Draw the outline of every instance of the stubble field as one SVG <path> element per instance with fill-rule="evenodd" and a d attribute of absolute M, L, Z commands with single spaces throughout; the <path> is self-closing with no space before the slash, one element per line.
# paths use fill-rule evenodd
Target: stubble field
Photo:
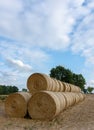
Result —
<path fill-rule="evenodd" d="M 0 130 L 94 130 L 94 94 L 87 94 L 85 99 L 84 101 L 77 104 L 76 105 L 69 108 L 65 110 L 58 116 L 53 120 L 51 121 L 39 121 L 33 120 L 29 118 L 9 118 L 6 114 L 4 110 L 4 101 L 0 100 Z"/>

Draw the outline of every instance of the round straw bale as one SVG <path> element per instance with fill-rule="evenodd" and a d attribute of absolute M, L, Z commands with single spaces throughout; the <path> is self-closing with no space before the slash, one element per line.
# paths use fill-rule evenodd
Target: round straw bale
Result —
<path fill-rule="evenodd" d="M 71 93 L 67 93 L 68 100 L 69 102 L 69 106 L 72 106 L 74 103 L 73 97 Z"/>
<path fill-rule="evenodd" d="M 81 89 L 77 86 L 72 84 L 68 84 L 70 85 L 70 89 L 72 90 L 69 91 L 74 92 L 81 92 Z"/>
<path fill-rule="evenodd" d="M 63 92 L 55 92 L 55 94 L 58 98 L 60 103 L 60 108 L 59 113 L 63 111 L 65 109 L 66 105 L 66 100 L 63 94 L 61 93 Z"/>
<path fill-rule="evenodd" d="M 74 92 L 81 92 L 81 91 L 80 87 L 79 87 L 75 85 L 73 85 L 74 87 Z"/>
<path fill-rule="evenodd" d="M 62 83 L 64 87 L 64 93 L 66 90 L 66 84 L 67 83 L 63 82 Z"/>
<path fill-rule="evenodd" d="M 75 92 L 75 86 L 71 84 L 69 84 L 70 86 L 70 90 L 71 92 Z"/>
<path fill-rule="evenodd" d="M 80 102 L 80 98 L 79 93 L 75 93 L 75 95 L 76 103 Z"/>
<path fill-rule="evenodd" d="M 78 90 L 75 85 L 70 84 L 71 92 L 78 92 Z"/>
<path fill-rule="evenodd" d="M 54 89 L 55 92 L 59 92 L 60 90 L 60 86 L 57 79 L 54 79 L 55 86 Z"/>
<path fill-rule="evenodd" d="M 50 91 L 55 91 L 57 85 L 54 78 L 51 78 L 51 82 Z"/>
<path fill-rule="evenodd" d="M 77 92 L 81 92 L 81 88 L 78 86 L 76 86 Z"/>
<path fill-rule="evenodd" d="M 28 112 L 32 119 L 46 120 L 50 120 L 52 119 L 57 115 L 65 108 L 66 102 L 64 96 L 58 92 L 45 91 L 41 91 L 36 93 L 30 98 L 28 105 Z"/>
<path fill-rule="evenodd" d="M 30 75 L 27 81 L 27 88 L 28 88 L 30 92 L 35 91 L 45 90 L 49 90 L 52 88 L 50 86 L 52 85 L 50 80 L 52 79 L 48 76 L 44 74 L 39 73 L 35 73 L 31 75 Z"/>
<path fill-rule="evenodd" d="M 75 87 L 75 92 L 81 92 L 81 91 L 80 87 L 76 86 Z"/>
<path fill-rule="evenodd" d="M 83 101 L 85 97 L 84 94 L 80 93 L 78 93 L 79 97 L 80 97 L 80 101 Z"/>
<path fill-rule="evenodd" d="M 69 83 L 66 83 L 67 87 L 67 92 L 70 92 L 71 90 Z"/>
<path fill-rule="evenodd" d="M 64 86 L 64 91 L 66 92 L 70 92 L 70 87 L 68 83 L 62 82 L 62 83 Z"/>
<path fill-rule="evenodd" d="M 59 87 L 59 91 L 62 92 L 64 92 L 65 88 L 61 81 L 58 80 Z"/>
<path fill-rule="evenodd" d="M 10 94 L 7 98 L 5 102 L 5 111 L 8 116 L 13 117 L 24 117 L 27 113 L 27 103 L 31 96 L 31 94 L 27 92 L 18 92 L 16 93 Z"/>
<path fill-rule="evenodd" d="M 71 97 L 69 92 L 65 92 L 61 93 L 63 94 L 66 100 L 66 108 L 67 108 L 73 104 Z"/>
<path fill-rule="evenodd" d="M 70 95 L 71 101 L 71 105 L 74 105 L 76 101 L 75 99 L 75 95 L 72 91 L 71 94 L 69 91 L 68 95 Z"/>

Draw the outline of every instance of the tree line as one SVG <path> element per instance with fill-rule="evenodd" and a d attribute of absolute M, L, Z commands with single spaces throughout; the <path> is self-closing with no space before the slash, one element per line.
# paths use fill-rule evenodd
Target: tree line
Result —
<path fill-rule="evenodd" d="M 0 85 L 0 95 L 7 95 L 12 93 L 17 92 L 19 91 L 18 87 L 14 86 L 12 86 Z"/>
<path fill-rule="evenodd" d="M 70 83 L 75 85 L 81 88 L 81 90 L 85 93 L 92 93 L 92 92 L 94 89 L 94 88 L 89 86 L 86 90 L 85 87 L 86 81 L 82 74 L 78 74 L 74 73 L 69 69 L 64 68 L 66 67 L 60 66 L 56 66 L 56 67 L 51 69 L 50 72 L 50 77 L 52 77 L 64 82 Z"/>
<path fill-rule="evenodd" d="M 55 78 L 61 81 L 73 84 L 81 88 L 81 90 L 85 93 L 92 93 L 92 92 L 94 89 L 93 87 L 89 86 L 88 86 L 86 90 L 85 86 L 86 82 L 85 79 L 82 74 L 78 74 L 74 73 L 69 69 L 64 68 L 66 67 L 60 66 L 56 66 L 56 67 L 51 69 L 50 71 L 50 75 L 49 73 L 50 77 L 51 77 Z M 0 95 L 6 95 L 11 93 L 18 92 L 19 91 L 18 87 L 14 86 L 12 86 L 0 85 Z M 22 91 L 26 92 L 28 90 L 26 88 L 22 88 Z"/>

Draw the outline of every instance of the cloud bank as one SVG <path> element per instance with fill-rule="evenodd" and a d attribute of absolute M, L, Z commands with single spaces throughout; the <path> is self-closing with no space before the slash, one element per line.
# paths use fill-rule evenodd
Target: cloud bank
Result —
<path fill-rule="evenodd" d="M 94 18 L 94 1 L 92 0 L 77 0 L 73 1 L 69 0 L 64 1 L 60 0 L 47 0 L 43 1 L 35 0 L 8 0 L 8 2 L 5 0 L 1 1 L 0 2 L 0 52 L 1 58 L 0 62 L 1 70 L 5 68 L 6 73 L 11 72 L 14 70 L 16 76 L 21 71 L 26 75 L 35 70 L 35 68 L 40 68 L 42 71 L 42 69 L 46 64 L 48 60 L 50 63 L 51 54 L 49 54 L 49 50 L 52 51 L 66 51 L 70 50 L 72 53 L 80 55 L 85 58 L 85 69 L 89 68 L 87 73 L 89 73 L 94 77 L 93 73 L 92 75 L 92 70 L 94 70 L 94 59 L 93 61 L 94 53 Z M 2 76 L 5 74 L 2 74 L 1 78 L 2 80 Z"/>

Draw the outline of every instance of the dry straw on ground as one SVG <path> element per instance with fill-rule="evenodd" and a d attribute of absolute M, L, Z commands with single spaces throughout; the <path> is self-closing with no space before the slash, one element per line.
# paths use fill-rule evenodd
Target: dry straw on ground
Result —
<path fill-rule="evenodd" d="M 42 92 L 38 92 L 33 95 L 30 99 L 28 105 L 28 109 L 29 115 L 30 115 L 32 119 L 47 120 L 51 120 L 61 112 L 68 107 L 73 105 L 77 103 L 82 100 L 80 96 L 84 97 L 83 96 L 82 92 L 79 97 L 78 94 L 79 93 L 72 93 L 72 94 L 69 92 L 58 92 L 44 91 L 40 91 Z M 78 101 L 78 102 L 76 100 L 77 97 Z"/>
<path fill-rule="evenodd" d="M 10 94 L 7 98 L 5 102 L 5 110 L 7 115 L 11 117 L 24 117 L 27 113 L 27 105 L 29 98 L 30 100 L 31 94 L 30 93 L 24 92 L 18 92 L 16 93 Z"/>

